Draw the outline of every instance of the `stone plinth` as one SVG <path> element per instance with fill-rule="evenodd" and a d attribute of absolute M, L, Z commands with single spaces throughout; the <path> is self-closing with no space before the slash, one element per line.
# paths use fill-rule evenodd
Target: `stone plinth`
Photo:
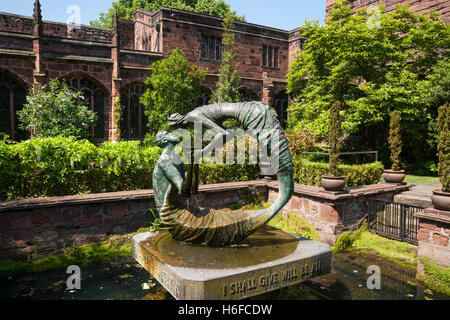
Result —
<path fill-rule="evenodd" d="M 445 267 L 450 267 L 450 212 L 438 210 L 433 208 L 430 208 L 418 213 L 415 216 L 419 218 L 418 245 L 418 272 L 423 275 L 424 271 L 424 268 L 420 258 L 425 258 L 433 260 L 439 265 Z"/>
<path fill-rule="evenodd" d="M 133 246 L 134 258 L 178 300 L 238 300 L 259 295 L 285 287 L 300 283 L 314 277 L 326 274 L 331 271 L 331 251 L 328 245 L 318 242 L 298 237 L 270 227 L 264 227 L 245 241 L 242 245 L 224 248 L 212 248 L 204 246 L 181 243 L 173 240 L 170 234 L 166 231 L 138 234 L 133 239 Z"/>

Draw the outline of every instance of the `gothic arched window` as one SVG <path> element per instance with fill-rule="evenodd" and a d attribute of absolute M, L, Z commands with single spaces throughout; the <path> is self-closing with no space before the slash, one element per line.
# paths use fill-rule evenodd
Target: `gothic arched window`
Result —
<path fill-rule="evenodd" d="M 103 140 L 105 139 L 105 103 L 107 95 L 104 90 L 101 89 L 99 85 L 87 78 L 81 75 L 77 76 L 73 76 L 66 79 L 69 85 L 76 91 L 82 92 L 86 102 L 88 101 L 90 108 L 96 113 L 98 118 L 95 126 L 91 128 L 92 135 L 94 139 Z"/>
<path fill-rule="evenodd" d="M 29 138 L 30 133 L 19 129 L 19 125 L 17 112 L 23 108 L 23 106 L 26 102 L 27 90 L 26 85 L 11 74 L 5 71 L 0 70 L 0 132 L 9 135 L 12 140 L 24 140 Z"/>
<path fill-rule="evenodd" d="M 120 126 L 121 132 L 121 137 L 126 140 L 143 139 L 145 138 L 145 134 L 149 132 L 147 126 L 148 120 L 145 114 L 145 106 L 139 100 L 148 88 L 142 83 L 136 82 L 124 87 L 121 91 L 121 104 L 123 108 Z"/>
<path fill-rule="evenodd" d="M 275 95 L 273 102 L 274 100 L 274 108 L 278 116 L 280 122 L 283 128 L 285 128 L 287 124 L 288 117 L 289 97 L 285 90 L 281 90 L 278 94 Z"/>

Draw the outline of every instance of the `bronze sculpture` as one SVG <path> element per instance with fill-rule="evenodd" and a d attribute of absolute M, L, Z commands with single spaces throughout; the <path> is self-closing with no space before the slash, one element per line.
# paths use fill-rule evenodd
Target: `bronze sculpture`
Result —
<path fill-rule="evenodd" d="M 278 161 L 274 167 L 279 181 L 280 191 L 278 198 L 272 206 L 266 209 L 254 211 L 238 211 L 234 212 L 208 209 L 203 210 L 190 204 L 187 200 L 179 197 L 179 191 L 188 190 L 192 187 L 185 185 L 186 169 L 179 158 L 174 152 L 175 145 L 179 142 L 177 136 L 164 131 L 157 134 L 157 144 L 164 149 L 162 154 L 155 167 L 153 175 L 153 183 L 157 208 L 163 223 L 168 227 L 170 232 L 175 240 L 186 242 L 204 244 L 211 246 L 226 246 L 240 243 L 262 226 L 272 219 L 288 202 L 292 196 L 294 187 L 293 176 L 293 166 L 287 140 L 279 122 L 272 110 L 265 104 L 261 102 L 245 102 L 243 103 L 223 103 L 200 107 L 194 110 L 185 116 L 177 114 L 170 116 L 169 125 L 174 129 L 186 127 L 195 122 L 201 122 L 204 127 L 216 133 L 215 139 L 201 151 L 207 153 L 213 150 L 230 133 L 221 125 L 224 120 L 232 118 L 238 120 L 246 131 L 252 131 L 261 146 L 269 148 L 271 160 L 276 157 Z M 189 170 L 196 170 L 192 165 Z M 194 180 L 199 178 L 196 173 Z M 193 185 L 199 185 L 197 180 Z"/>

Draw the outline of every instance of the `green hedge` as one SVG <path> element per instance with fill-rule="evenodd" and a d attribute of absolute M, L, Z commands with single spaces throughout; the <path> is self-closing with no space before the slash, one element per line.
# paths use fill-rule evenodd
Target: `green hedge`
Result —
<path fill-rule="evenodd" d="M 11 200 L 29 198 L 59 196 L 80 194 L 122 191 L 152 188 L 152 172 L 162 150 L 156 147 L 146 147 L 137 142 L 104 143 L 98 147 L 86 140 L 77 140 L 73 138 L 58 137 L 54 138 L 28 140 L 17 144 L 10 144 L 0 141 L 0 200 Z M 203 184 L 254 180 L 258 178 L 259 171 L 257 166 L 239 165 L 203 165 L 200 170 L 200 179 Z"/>
<path fill-rule="evenodd" d="M 80 194 L 122 191 L 152 188 L 152 172 L 155 164 L 161 153 L 161 149 L 156 147 L 146 147 L 137 142 L 104 143 L 98 147 L 86 140 L 77 140 L 73 138 L 59 137 L 57 138 L 37 139 L 29 140 L 15 144 L 10 144 L 0 141 L 0 200 L 11 200 L 29 198 L 59 196 Z M 255 165 L 227 165 L 205 164 L 200 167 L 200 184 L 207 184 L 255 180 L 259 178 L 259 168 Z M 372 184 L 380 181 L 384 169 L 381 163 L 351 166 L 347 165 L 339 165 L 339 172 L 347 176 L 348 186 Z M 298 183 L 321 186 L 321 175 L 328 172 L 328 164 L 311 162 L 297 157 L 294 162 L 295 172 L 295 181 Z"/>
<path fill-rule="evenodd" d="M 352 186 L 376 184 L 381 181 L 384 169 L 383 163 L 378 162 L 360 165 L 338 165 L 338 174 L 347 176 L 346 177 L 347 186 L 351 187 Z M 317 186 L 321 186 L 322 175 L 329 173 L 329 165 L 326 163 L 313 162 L 299 158 L 294 159 L 294 178 L 296 183 Z"/>
<path fill-rule="evenodd" d="M 225 164 L 221 165 L 215 164 L 206 164 L 200 166 L 200 184 L 210 184 L 231 182 L 244 181 L 250 181 L 259 179 L 260 168 L 256 165 L 241 165 L 235 164 L 229 165 Z"/>
<path fill-rule="evenodd" d="M 0 200 L 70 195 L 90 192 L 95 193 L 151 188 L 152 184 L 151 172 L 161 152 L 160 148 L 144 148 L 137 142 L 106 143 L 98 147 L 86 140 L 58 137 L 60 138 L 34 139 L 11 145 L 0 143 Z"/>

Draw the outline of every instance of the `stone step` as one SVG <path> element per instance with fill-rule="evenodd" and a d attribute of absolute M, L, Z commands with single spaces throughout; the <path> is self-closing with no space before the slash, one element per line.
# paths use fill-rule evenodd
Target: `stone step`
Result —
<path fill-rule="evenodd" d="M 394 197 L 394 201 L 400 203 L 408 205 L 412 205 L 421 207 L 426 208 L 432 207 L 432 204 L 431 199 L 429 196 L 425 196 L 421 195 L 404 193 L 405 194 L 399 194 Z"/>

